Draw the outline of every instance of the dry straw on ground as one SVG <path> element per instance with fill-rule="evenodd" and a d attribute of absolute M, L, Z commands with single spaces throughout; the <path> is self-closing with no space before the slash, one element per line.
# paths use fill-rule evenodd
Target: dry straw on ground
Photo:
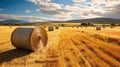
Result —
<path fill-rule="evenodd" d="M 12 34 L 11 39 L 12 44 L 17 48 L 21 48 L 30 50 L 35 51 L 41 50 L 42 49 L 46 46 L 48 38 L 46 31 L 42 28 L 40 27 L 18 27 L 20 28 L 16 28 Z"/>

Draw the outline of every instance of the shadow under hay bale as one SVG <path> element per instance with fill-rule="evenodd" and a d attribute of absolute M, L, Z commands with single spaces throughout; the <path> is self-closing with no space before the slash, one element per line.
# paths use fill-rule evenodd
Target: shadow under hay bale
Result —
<path fill-rule="evenodd" d="M 7 62 L 12 60 L 16 58 L 22 57 L 30 54 L 32 51 L 27 50 L 23 49 L 14 49 L 4 52 L 0 53 L 0 63 Z"/>

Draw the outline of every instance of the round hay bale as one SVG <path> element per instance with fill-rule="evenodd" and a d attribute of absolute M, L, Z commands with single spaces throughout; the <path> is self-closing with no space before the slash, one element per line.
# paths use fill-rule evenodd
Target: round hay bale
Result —
<path fill-rule="evenodd" d="M 59 26 L 55 26 L 55 29 L 59 29 Z"/>
<path fill-rule="evenodd" d="M 34 51 L 38 51 L 41 50 L 46 46 L 48 38 L 46 31 L 42 28 L 40 27 L 18 27 L 20 28 L 16 28 L 13 32 L 11 36 L 11 41 L 14 47 L 15 46 L 17 48 L 21 48 L 30 50 Z"/>
<path fill-rule="evenodd" d="M 98 26 L 97 25 L 96 30 L 101 30 L 101 28 L 102 27 Z"/>
<path fill-rule="evenodd" d="M 54 31 L 54 27 L 53 26 L 49 26 L 48 29 L 48 31 Z"/>

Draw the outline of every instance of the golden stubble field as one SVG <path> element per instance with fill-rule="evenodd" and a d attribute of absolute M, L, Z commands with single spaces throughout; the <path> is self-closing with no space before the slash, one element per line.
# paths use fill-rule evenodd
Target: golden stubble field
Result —
<path fill-rule="evenodd" d="M 37 52 L 32 52 L 27 50 L 17 49 L 11 45 L 10 38 L 12 31 L 17 27 L 15 26 L 11 28 L 8 26 L 0 26 L 0 67 L 39 67 L 120 67 L 120 27 L 112 28 L 114 29 L 108 28 L 103 29 L 99 31 L 97 31 L 94 27 L 82 28 L 76 28 L 68 27 L 57 29 L 56 29 L 53 31 L 47 31 L 48 34 L 48 43 L 46 47 L 44 50 Z M 47 30 L 47 28 L 45 29 Z"/>

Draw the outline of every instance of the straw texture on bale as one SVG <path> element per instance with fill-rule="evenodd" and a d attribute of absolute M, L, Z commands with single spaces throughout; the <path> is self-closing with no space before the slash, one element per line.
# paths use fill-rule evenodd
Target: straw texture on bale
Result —
<path fill-rule="evenodd" d="M 18 27 L 20 28 L 16 28 L 13 32 L 11 36 L 11 41 L 14 47 L 15 46 L 17 48 L 21 48 L 30 50 L 34 51 L 38 51 L 41 50 L 46 46 L 48 38 L 46 31 L 42 28 L 40 27 Z"/>

